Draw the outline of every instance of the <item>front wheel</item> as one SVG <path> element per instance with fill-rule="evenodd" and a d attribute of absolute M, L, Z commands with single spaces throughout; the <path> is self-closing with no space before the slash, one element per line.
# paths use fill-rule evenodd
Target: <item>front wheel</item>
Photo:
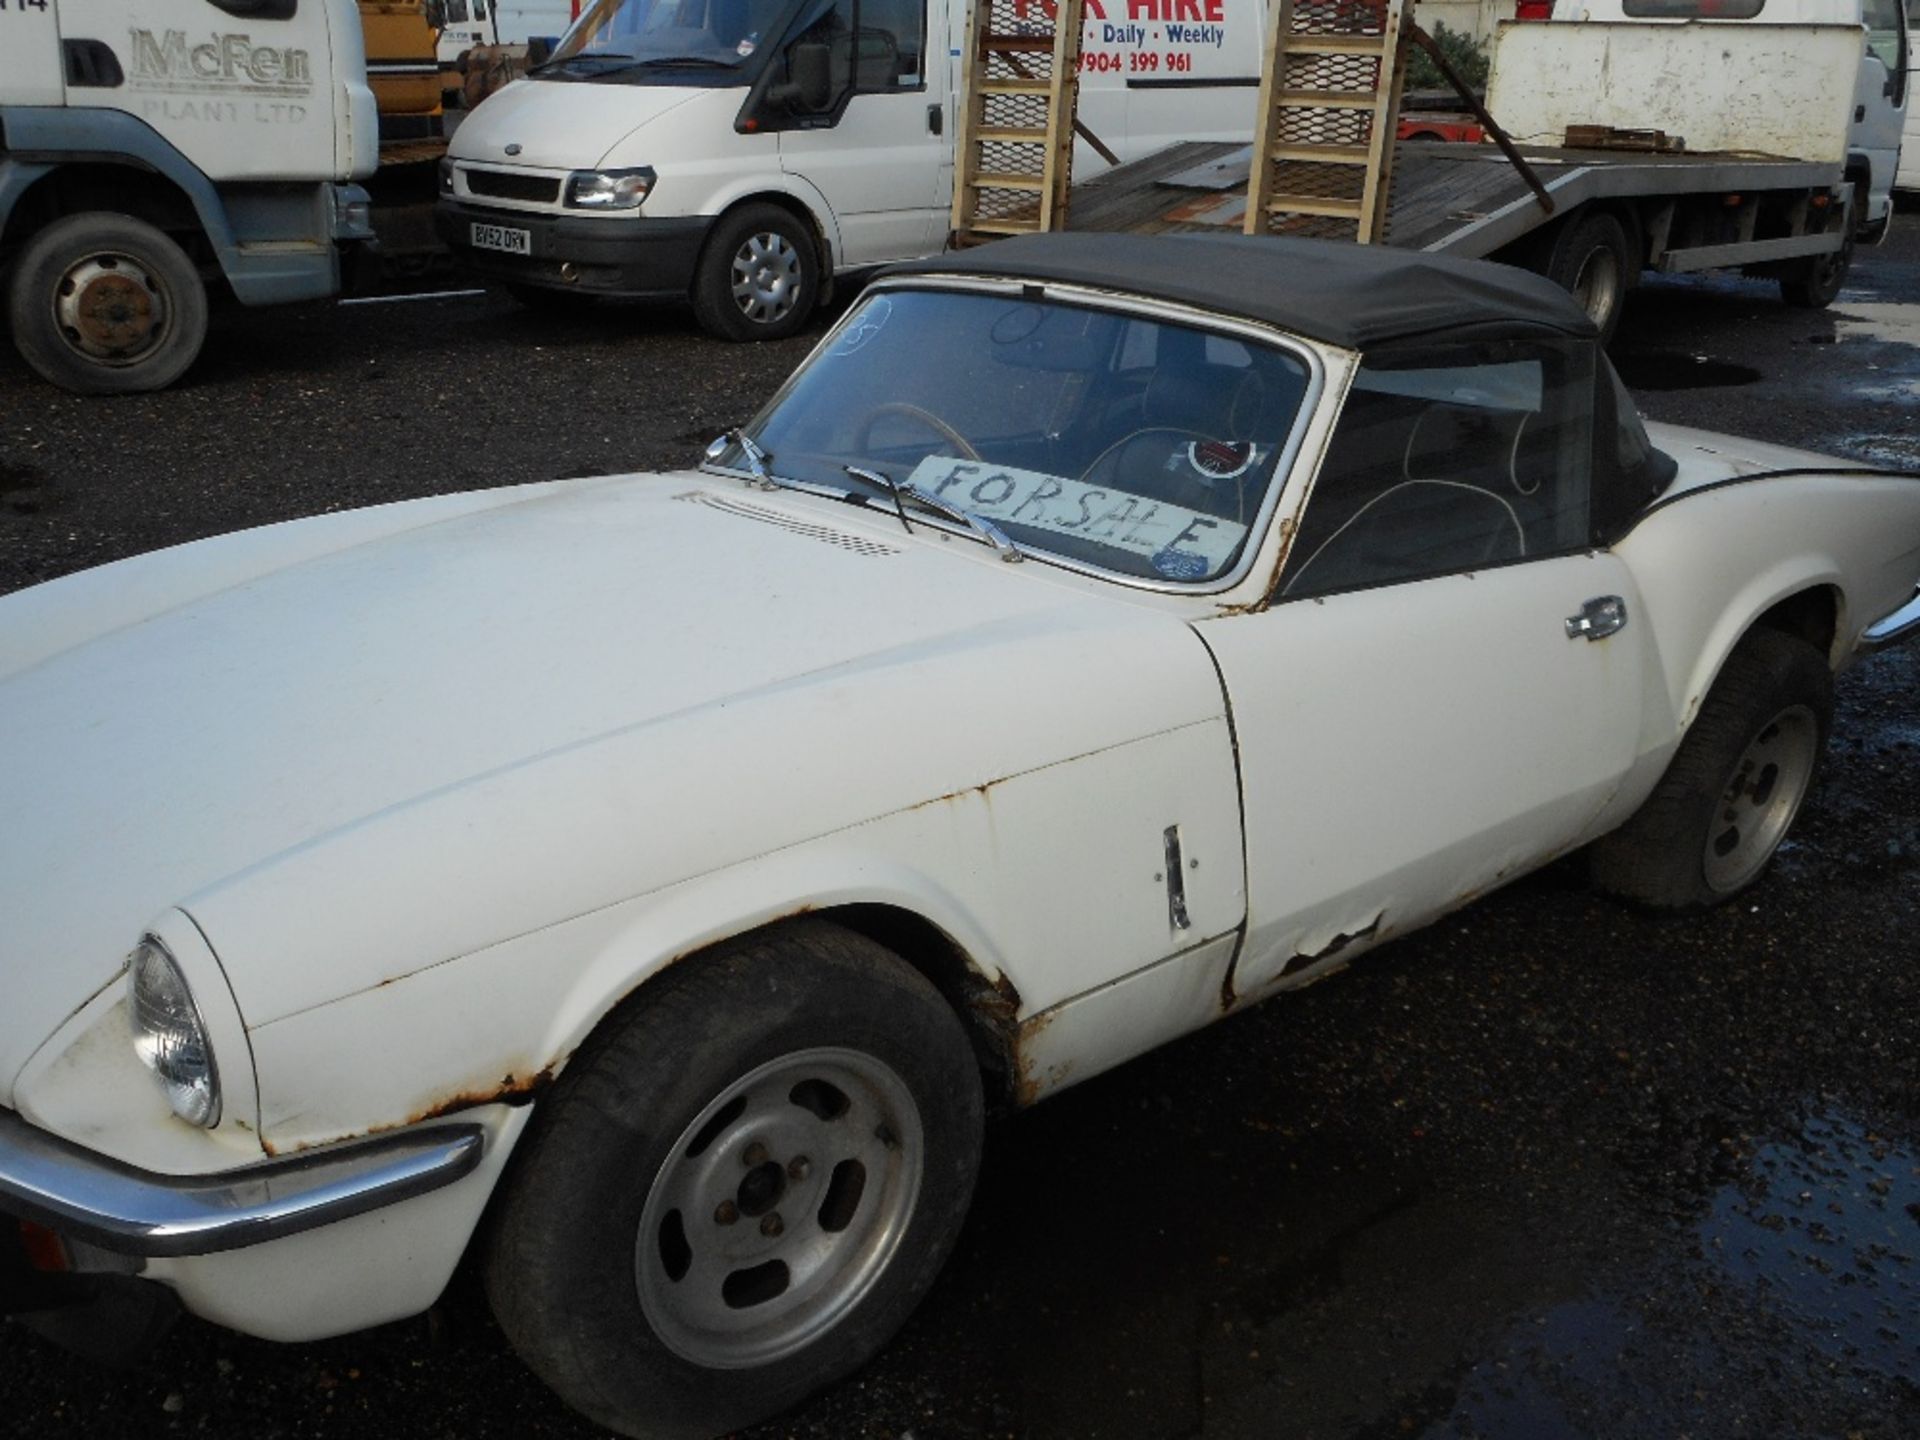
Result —
<path fill-rule="evenodd" d="M 751 937 L 675 966 L 605 1026 L 566 1069 L 517 1154 L 487 1255 L 487 1286 L 499 1320 L 521 1355 L 564 1399 L 597 1421 L 631 1437 L 710 1436 L 771 1416 L 861 1365 L 885 1344 L 929 1287 L 957 1233 L 970 1199 L 980 1146 L 982 1098 L 970 1044 L 956 1016 L 928 982 L 876 943 L 816 920 Z"/>
<path fill-rule="evenodd" d="M 30 366 L 49 382 L 81 394 L 133 393 L 162 389 L 177 380 L 198 356 L 208 328 L 208 300 L 195 265 L 171 237 L 147 222 L 119 213 L 91 212 L 64 217 L 31 238 L 15 263 L 7 309 L 17 349 Z"/>
<path fill-rule="evenodd" d="M 694 308 L 701 325 L 713 335 L 736 341 L 776 340 L 795 334 L 811 313 L 820 295 L 820 265 L 810 226 L 789 211 L 769 203 L 745 206 L 723 217 L 709 237 L 698 264 L 693 287 Z"/>
<path fill-rule="evenodd" d="M 1804 641 L 1779 632 L 1762 630 L 1749 634 L 1731 653 L 1654 793 L 1621 828 L 1597 841 L 1590 852 L 1591 877 L 1599 889 L 1658 910 L 1701 909 L 1733 897 L 1759 877 L 1785 838 L 1815 777 L 1832 719 L 1832 679 L 1824 655 Z"/>

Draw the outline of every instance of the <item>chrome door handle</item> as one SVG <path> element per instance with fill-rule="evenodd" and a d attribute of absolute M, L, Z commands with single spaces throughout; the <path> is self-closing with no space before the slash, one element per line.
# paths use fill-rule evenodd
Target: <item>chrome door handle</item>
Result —
<path fill-rule="evenodd" d="M 1620 631 L 1627 623 L 1627 610 L 1623 597 L 1610 595 L 1589 599 L 1578 613 L 1565 619 L 1565 632 L 1568 639 L 1584 638 L 1590 641 L 1596 641 Z"/>

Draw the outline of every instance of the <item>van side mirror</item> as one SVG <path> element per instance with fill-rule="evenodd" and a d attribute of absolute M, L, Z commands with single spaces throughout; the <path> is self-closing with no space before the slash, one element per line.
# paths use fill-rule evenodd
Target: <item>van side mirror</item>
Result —
<path fill-rule="evenodd" d="M 833 99 L 830 63 L 830 47 L 822 43 L 797 43 L 789 51 L 788 60 L 791 82 L 786 97 L 787 103 L 809 112 L 822 112 L 830 107 Z"/>
<path fill-rule="evenodd" d="M 528 38 L 526 62 L 527 66 L 530 69 L 546 64 L 552 53 L 554 43 L 552 37 L 537 36 Z"/>

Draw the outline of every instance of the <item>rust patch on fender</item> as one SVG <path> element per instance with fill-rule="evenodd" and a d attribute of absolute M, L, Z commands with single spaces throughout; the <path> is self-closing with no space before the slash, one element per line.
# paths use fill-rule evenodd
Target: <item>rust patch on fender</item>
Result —
<path fill-rule="evenodd" d="M 528 1105 L 551 1084 L 561 1061 L 556 1061 L 525 1077 L 509 1072 L 496 1085 L 459 1091 L 411 1113 L 403 1120 L 380 1123 L 363 1129 L 290 1145 L 277 1145 L 263 1135 L 259 1139 L 263 1150 L 269 1157 L 279 1158 L 356 1140 L 366 1139 L 406 1128 L 462 1111 L 493 1104 L 502 1104 L 515 1107 Z"/>
<path fill-rule="evenodd" d="M 1366 925 L 1354 931 L 1335 935 L 1329 943 L 1315 952 L 1299 952 L 1288 959 L 1276 978 L 1287 978 L 1323 961 L 1333 958 L 1356 942 L 1373 937 L 1380 929 L 1384 912 Z"/>
<path fill-rule="evenodd" d="M 491 1104 L 518 1106 L 529 1104 L 553 1082 L 555 1068 L 550 1064 L 532 1075 L 520 1077 L 512 1073 L 506 1075 L 493 1087 L 462 1091 L 411 1114 L 398 1127 L 388 1126 L 380 1128 L 402 1128 L 465 1110 Z"/>

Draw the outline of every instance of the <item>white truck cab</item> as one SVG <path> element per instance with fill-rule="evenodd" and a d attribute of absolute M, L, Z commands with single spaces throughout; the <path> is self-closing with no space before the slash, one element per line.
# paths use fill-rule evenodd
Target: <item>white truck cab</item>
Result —
<path fill-rule="evenodd" d="M 492 96 L 457 129 L 441 173 L 440 232 L 463 265 L 503 283 L 528 304 L 563 303 L 585 296 L 691 298 L 706 328 L 733 339 L 774 339 L 798 329 L 837 273 L 940 251 L 945 244 L 953 180 L 955 124 L 967 11 L 965 0 L 601 0 L 584 11 L 547 64 Z M 1249 139 L 1253 130 L 1265 13 L 1260 0 L 1086 0 L 1079 118 L 1111 154 L 1130 160 L 1179 139 Z M 1089 174 L 1103 159 L 1082 141 L 1075 173 Z"/>
<path fill-rule="evenodd" d="M 371 239 L 367 192 L 354 183 L 377 167 L 377 115 L 366 75 L 360 19 L 353 0 L 12 0 L 0 14 L 0 270 L 14 342 L 31 367 L 54 383 L 85 394 L 150 390 L 170 384 L 193 362 L 205 335 L 210 285 L 250 305 L 319 298 L 340 289 L 342 244 Z"/>
<path fill-rule="evenodd" d="M 1854 184 L 1856 229 L 1869 244 L 1883 238 L 1892 220 L 1892 191 L 1900 161 L 1903 130 L 1910 108 L 1912 54 L 1906 4 L 1920 10 L 1920 0 L 1558 0 L 1551 17 L 1555 21 L 1702 22 L 1716 24 L 1756 23 L 1770 26 L 1854 24 L 1864 29 L 1863 49 L 1856 83 L 1847 175 Z M 1728 96 L 1728 104 L 1766 103 L 1766 97 Z"/>

